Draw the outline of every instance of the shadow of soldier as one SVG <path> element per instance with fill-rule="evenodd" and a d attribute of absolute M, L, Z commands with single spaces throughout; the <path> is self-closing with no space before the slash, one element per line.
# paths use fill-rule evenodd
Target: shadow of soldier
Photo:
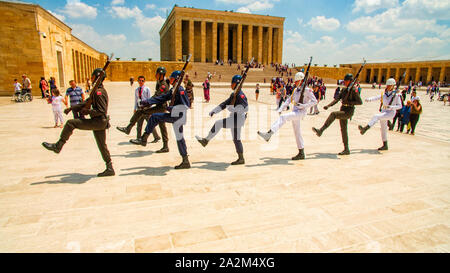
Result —
<path fill-rule="evenodd" d="M 135 170 L 135 172 L 125 173 L 127 174 L 122 174 L 119 176 L 132 176 L 137 175 L 156 176 L 166 176 L 168 171 L 174 169 L 171 167 L 166 166 L 164 167 L 136 167 L 124 169 L 120 170 L 123 171 L 131 171 Z"/>
<path fill-rule="evenodd" d="M 97 175 L 88 175 L 77 173 L 69 173 L 67 174 L 55 175 L 51 176 L 47 176 L 44 178 L 56 178 L 60 177 L 60 179 L 58 180 L 52 180 L 48 181 L 36 182 L 29 185 L 53 184 L 83 184 L 95 177 L 97 177 Z"/>
<path fill-rule="evenodd" d="M 340 159 L 336 153 L 311 153 L 313 154 L 309 154 L 306 159 L 307 160 L 312 159 L 310 160 L 319 159 L 333 159 L 340 160 Z"/>
<path fill-rule="evenodd" d="M 230 165 L 230 163 L 222 162 L 214 162 L 202 161 L 200 162 L 193 162 L 192 165 L 200 164 L 204 164 L 203 165 L 197 166 L 192 166 L 192 168 L 203 169 L 217 171 L 226 171 L 227 169 Z"/>
<path fill-rule="evenodd" d="M 264 161 L 265 162 L 261 163 L 252 165 L 246 165 L 246 167 L 257 167 L 273 165 L 296 165 L 291 162 L 293 160 L 286 158 L 275 158 L 265 157 L 260 159 Z"/>
<path fill-rule="evenodd" d="M 381 155 L 382 153 L 376 149 L 358 149 L 354 150 L 351 150 L 351 153 L 354 154 L 370 154 Z"/>
<path fill-rule="evenodd" d="M 134 151 L 127 151 L 125 155 L 111 155 L 111 157 L 118 157 L 131 158 L 135 158 L 147 156 L 151 155 L 155 152 L 151 151 L 142 151 L 136 150 Z"/>

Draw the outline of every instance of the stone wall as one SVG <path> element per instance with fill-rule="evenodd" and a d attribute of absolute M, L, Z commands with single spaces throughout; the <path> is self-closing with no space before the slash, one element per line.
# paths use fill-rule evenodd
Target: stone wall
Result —
<path fill-rule="evenodd" d="M 166 76 L 169 77 L 171 73 L 175 70 L 180 70 L 183 68 L 184 62 L 161 62 L 139 61 L 112 61 L 107 71 L 107 79 L 111 81 L 128 81 L 132 76 L 136 81 L 139 76 L 143 75 L 147 81 L 155 81 L 155 74 L 156 70 L 159 66 L 163 66 L 166 68 L 167 72 Z M 188 70 L 190 69 L 191 65 L 189 65 L 187 69 Z"/>
<path fill-rule="evenodd" d="M 346 67 L 319 67 L 311 66 L 310 71 L 310 76 L 315 76 L 326 79 L 342 80 L 347 73 L 351 73 L 355 74 L 355 69 Z M 307 66 L 304 66 L 296 68 L 298 69 L 302 69 L 303 68 L 305 72 L 307 68 Z"/>

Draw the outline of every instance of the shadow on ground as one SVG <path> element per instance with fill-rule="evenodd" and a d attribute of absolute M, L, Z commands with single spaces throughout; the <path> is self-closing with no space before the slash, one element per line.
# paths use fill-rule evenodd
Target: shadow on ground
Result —
<path fill-rule="evenodd" d="M 321 159 L 334 159 L 338 160 L 340 159 L 336 153 L 311 153 L 313 154 L 308 154 L 306 160 Z"/>
<path fill-rule="evenodd" d="M 111 157 L 118 157 L 131 158 L 135 158 L 147 156 L 151 155 L 155 152 L 151 151 L 141 151 L 137 150 L 139 151 L 129 151 L 125 152 L 128 154 L 120 155 L 111 155 Z"/>
<path fill-rule="evenodd" d="M 31 185 L 50 184 L 83 184 L 95 177 L 98 177 L 95 175 L 88 175 L 77 173 L 70 173 L 66 174 L 56 175 L 51 176 L 47 176 L 44 178 L 60 178 L 58 181 L 58 179 L 46 181 L 32 183 Z"/>
<path fill-rule="evenodd" d="M 296 165 L 294 164 L 293 164 L 291 159 L 287 158 L 275 158 L 265 157 L 260 159 L 263 160 L 263 163 L 256 164 L 252 165 L 246 165 L 246 167 L 257 167 L 273 165 Z"/>
<path fill-rule="evenodd" d="M 222 162 L 211 162 L 204 161 L 200 162 L 193 162 L 191 167 L 193 168 L 210 170 L 217 171 L 226 171 L 227 169 L 230 165 L 230 163 Z M 199 166 L 195 166 L 198 164 L 203 164 Z"/>
<path fill-rule="evenodd" d="M 132 176 L 137 175 L 156 176 L 166 176 L 168 171 L 173 169 L 173 167 L 165 166 L 163 167 L 138 167 L 123 169 L 120 171 L 135 171 L 133 172 L 128 173 L 124 174 L 119 175 L 121 176 Z"/>

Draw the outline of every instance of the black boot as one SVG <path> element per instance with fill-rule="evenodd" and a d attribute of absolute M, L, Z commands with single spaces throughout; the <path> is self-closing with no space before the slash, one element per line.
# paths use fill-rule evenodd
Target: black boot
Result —
<path fill-rule="evenodd" d="M 102 171 L 104 172 L 98 174 L 97 176 L 100 177 L 114 176 L 115 174 L 115 172 L 112 166 L 112 163 L 110 162 L 108 163 L 106 163 L 106 167 L 105 171 Z"/>
<path fill-rule="evenodd" d="M 304 149 L 299 149 L 299 153 L 294 157 L 293 156 L 292 160 L 304 160 L 305 158 Z"/>
<path fill-rule="evenodd" d="M 363 128 L 360 124 L 358 127 L 359 131 L 360 129 L 360 134 L 363 135 L 367 132 L 366 131 L 370 129 L 370 127 L 371 126 L 367 125 L 364 127 Z"/>
<path fill-rule="evenodd" d="M 58 154 L 61 150 L 65 142 L 64 142 L 60 140 L 58 142 L 53 144 L 51 143 L 43 142 L 42 144 L 44 147 L 45 148 Z"/>
<path fill-rule="evenodd" d="M 388 150 L 388 143 L 389 142 L 385 141 L 383 142 L 383 146 L 377 149 L 380 151 Z"/>
<path fill-rule="evenodd" d="M 320 129 L 318 129 L 314 127 L 312 129 L 315 134 L 319 137 L 322 135 L 323 131 Z"/>
<path fill-rule="evenodd" d="M 273 134 L 274 133 L 270 130 L 266 133 L 265 133 L 258 131 L 257 134 L 263 138 L 266 142 L 268 142 Z"/>
<path fill-rule="evenodd" d="M 168 153 L 169 151 L 168 144 L 167 142 L 163 142 L 163 147 L 159 150 L 155 152 L 157 153 Z"/>
<path fill-rule="evenodd" d="M 350 152 L 348 147 L 344 147 L 344 150 L 337 155 L 350 155 Z"/>
<path fill-rule="evenodd" d="M 149 143 L 155 143 L 159 142 L 160 139 L 161 141 L 161 138 L 159 137 L 155 137 L 153 141 Z"/>
<path fill-rule="evenodd" d="M 147 140 L 149 136 L 149 134 L 145 133 L 143 134 L 141 139 L 131 140 L 129 141 L 132 143 L 137 145 L 141 145 L 145 147 L 147 144 Z"/>
<path fill-rule="evenodd" d="M 189 169 L 191 167 L 190 164 L 189 159 L 188 161 L 188 156 L 183 156 L 182 159 L 183 157 L 182 163 L 180 165 L 176 166 L 175 165 L 175 169 Z"/>
<path fill-rule="evenodd" d="M 245 159 L 244 161 L 243 153 L 238 153 L 238 159 L 230 164 L 233 165 L 240 165 L 245 164 Z"/>
<path fill-rule="evenodd" d="M 390 131 L 392 131 L 394 126 L 394 124 L 390 121 L 388 121 L 388 127 Z"/>
<path fill-rule="evenodd" d="M 140 142 L 142 137 L 139 137 L 135 139 L 132 139 L 128 142 L 135 144 L 138 142 Z"/>
<path fill-rule="evenodd" d="M 198 136 L 196 136 L 196 138 L 200 144 L 204 147 L 206 147 L 209 142 L 206 138 L 202 138 Z"/>
<path fill-rule="evenodd" d="M 128 127 L 130 126 L 124 127 L 118 127 L 120 126 L 116 127 L 118 131 L 119 129 L 119 131 L 124 133 L 128 135 L 129 135 L 129 134 L 131 130 L 132 129 Z"/>

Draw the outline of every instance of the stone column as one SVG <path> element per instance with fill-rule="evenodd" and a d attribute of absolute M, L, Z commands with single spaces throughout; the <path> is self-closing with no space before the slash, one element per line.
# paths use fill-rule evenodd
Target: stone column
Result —
<path fill-rule="evenodd" d="M 278 58 L 277 63 L 282 64 L 282 59 L 283 43 L 283 39 L 281 38 L 283 35 L 283 27 L 282 25 L 278 32 Z"/>
<path fill-rule="evenodd" d="M 442 83 L 444 80 L 446 70 L 446 66 L 442 66 L 440 72 L 439 81 Z"/>
<path fill-rule="evenodd" d="M 408 84 L 409 82 L 410 73 L 410 69 L 408 66 L 406 69 L 405 80 L 405 84 Z"/>
<path fill-rule="evenodd" d="M 371 69 L 370 77 L 369 81 L 371 81 L 368 83 L 372 83 L 374 80 L 374 75 L 375 77 L 374 73 L 375 75 L 374 71 L 375 71 L 373 67 L 369 68 Z"/>
<path fill-rule="evenodd" d="M 218 58 L 217 57 L 217 22 L 213 22 L 212 25 L 212 56 L 212 60 L 213 64 Z"/>
<path fill-rule="evenodd" d="M 379 83 L 381 83 L 382 77 L 382 68 L 381 66 L 378 70 L 377 81 Z"/>
<path fill-rule="evenodd" d="M 399 80 L 400 75 L 401 77 L 400 72 L 400 67 L 396 68 L 393 69 L 396 69 L 395 75 L 395 79 L 398 80 Z"/>
<path fill-rule="evenodd" d="M 195 35 L 194 30 L 194 22 L 193 20 L 189 20 L 189 41 L 188 46 L 189 50 L 189 54 L 192 54 L 191 60 L 194 61 L 194 39 Z"/>
<path fill-rule="evenodd" d="M 250 62 L 252 58 L 253 57 L 254 57 L 252 52 L 253 46 L 253 25 L 249 25 L 248 28 L 248 60 L 246 61 Z"/>
<path fill-rule="evenodd" d="M 258 26 L 258 53 L 257 60 L 260 64 L 261 63 L 263 62 L 262 53 L 262 47 L 263 43 L 262 39 L 263 33 L 263 28 L 262 26 Z"/>
<path fill-rule="evenodd" d="M 416 69 L 415 82 L 416 82 L 420 81 L 421 69 L 422 68 L 418 67 Z"/>
<path fill-rule="evenodd" d="M 175 47 L 175 61 L 182 59 L 182 23 L 181 19 L 176 19 L 175 22 L 175 35 L 174 39 L 175 39 L 174 43 Z"/>
<path fill-rule="evenodd" d="M 242 63 L 242 24 L 238 24 L 237 29 L 237 64 Z"/>
<path fill-rule="evenodd" d="M 432 67 L 428 67 L 427 76 L 426 82 L 428 85 L 428 82 L 430 82 L 432 78 Z"/>
<path fill-rule="evenodd" d="M 228 23 L 224 23 L 223 28 L 223 53 L 224 63 L 228 62 L 228 28 Z"/>
<path fill-rule="evenodd" d="M 272 53 L 273 34 L 273 29 L 274 28 L 270 27 L 268 29 L 268 56 L 267 61 L 269 65 L 272 61 L 273 56 Z"/>
<path fill-rule="evenodd" d="M 390 76 L 391 68 L 389 67 L 388 66 L 387 71 L 386 80 L 390 78 L 391 74 Z"/>
<path fill-rule="evenodd" d="M 201 62 L 206 62 L 206 23 L 205 21 L 201 21 Z"/>

